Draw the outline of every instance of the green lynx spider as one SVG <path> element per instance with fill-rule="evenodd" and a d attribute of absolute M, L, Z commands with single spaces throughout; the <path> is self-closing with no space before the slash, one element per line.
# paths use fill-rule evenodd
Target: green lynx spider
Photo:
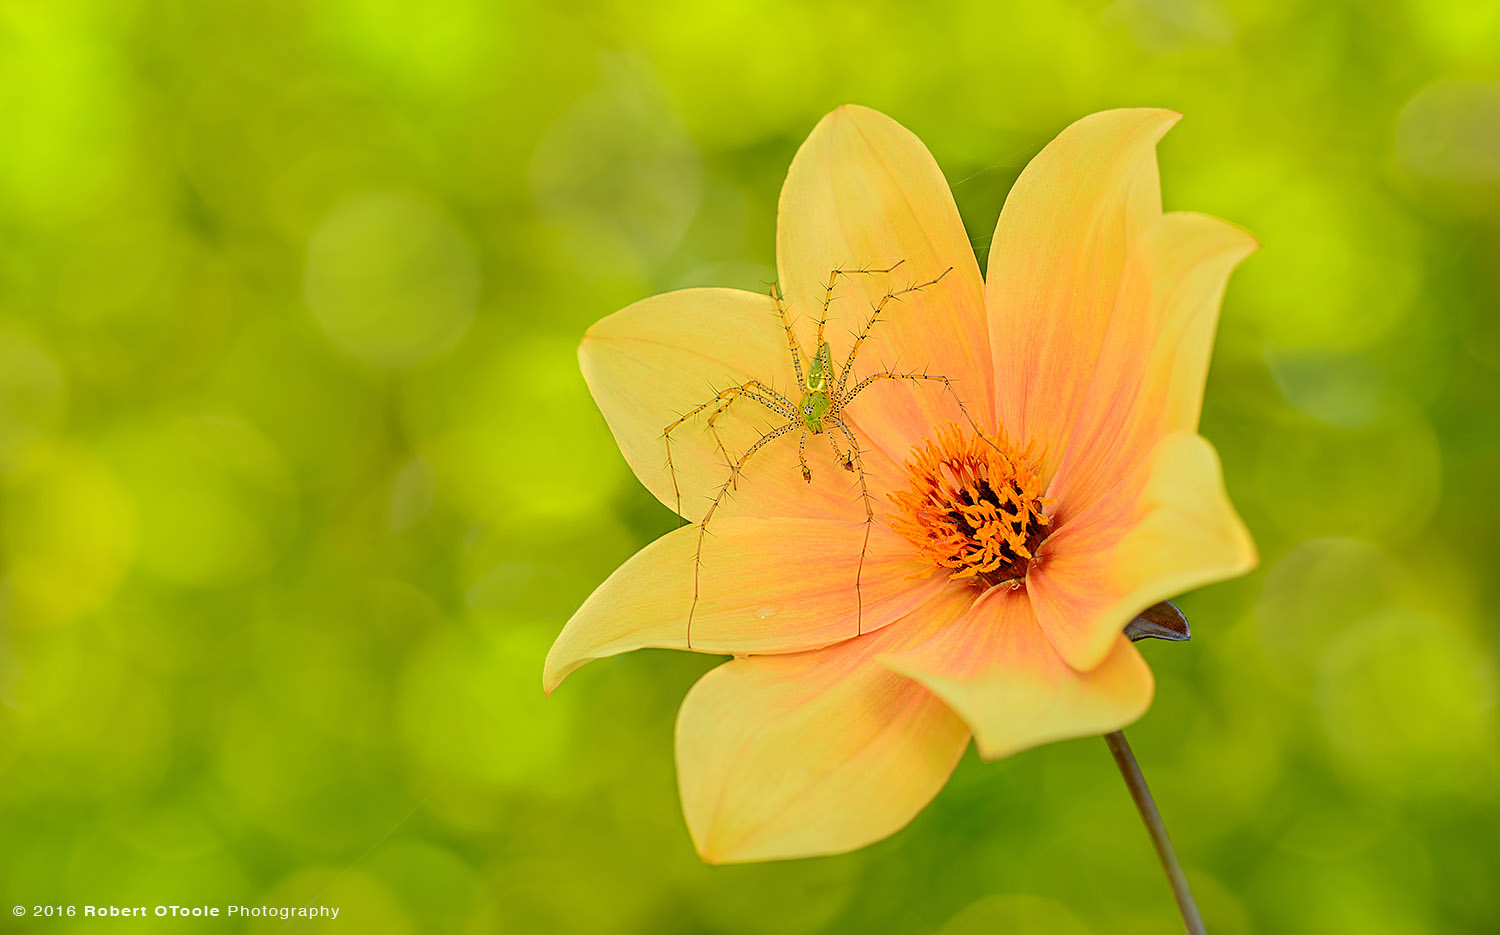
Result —
<path fill-rule="evenodd" d="M 693 595 L 687 622 L 686 648 L 692 649 L 691 628 L 700 592 L 703 544 L 708 525 L 752 457 L 773 440 L 798 431 L 798 453 L 803 478 L 810 483 L 812 478 L 805 451 L 808 435 L 827 436 L 838 464 L 857 475 L 865 514 L 863 543 L 856 573 L 856 636 L 862 634 L 862 571 L 875 514 L 856 433 L 841 414 L 869 385 L 888 380 L 941 384 L 975 432 L 988 441 L 953 388 L 949 377 L 923 372 L 879 371 L 849 383 L 858 353 L 889 303 L 937 284 L 953 269 L 948 268 L 931 280 L 888 291 L 876 304 L 855 337 L 841 369 L 835 369 L 825 332 L 835 288 L 840 277 L 891 274 L 906 261 L 900 260 L 885 268 L 834 269 L 830 272 L 817 323 L 815 356 L 804 355 L 781 295 L 774 283 L 770 292 L 786 337 L 800 396 L 797 402 L 757 379 L 722 390 L 712 399 L 692 409 L 664 428 L 662 436 L 678 514 L 682 516 L 681 495 L 671 455 L 671 432 L 707 411 L 706 424 L 731 471 L 715 494 L 698 527 L 694 561 Z M 729 454 L 714 425 L 741 397 L 753 401 L 786 421 L 767 430 L 736 459 Z M 841 448 L 835 432 L 848 444 L 847 452 Z"/>

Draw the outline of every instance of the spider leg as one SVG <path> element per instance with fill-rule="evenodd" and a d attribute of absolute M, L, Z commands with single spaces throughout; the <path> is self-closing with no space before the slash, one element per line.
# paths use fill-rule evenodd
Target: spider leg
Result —
<path fill-rule="evenodd" d="M 664 428 L 662 434 L 669 473 L 673 488 L 676 514 L 682 516 L 681 494 L 675 471 L 671 446 L 671 433 L 693 418 L 710 409 L 715 410 L 708 417 L 709 426 L 720 450 L 726 458 L 726 462 L 730 461 L 727 450 L 719 439 L 715 421 L 734 401 L 742 397 L 748 398 L 789 419 L 796 419 L 796 407 L 784 395 L 757 380 L 750 380 L 742 384 L 722 390 L 712 399 L 692 409 Z"/>
<path fill-rule="evenodd" d="M 830 431 L 823 434 L 828 438 L 831 447 L 839 464 L 852 473 L 855 469 L 852 452 L 846 454 L 840 447 Z"/>
<path fill-rule="evenodd" d="M 702 550 L 708 525 L 747 462 L 769 442 L 786 434 L 802 424 L 799 419 L 780 425 L 761 437 L 746 450 L 732 467 L 729 478 L 720 486 L 703 518 L 698 523 L 698 532 L 695 550 L 693 580 L 693 595 L 687 622 L 686 649 L 692 649 L 691 636 L 691 627 L 699 598 L 702 562 Z"/>
<path fill-rule="evenodd" d="M 811 484 L 812 475 L 809 467 L 807 461 L 805 449 L 807 433 L 805 426 L 799 434 L 798 447 L 798 455 L 802 473 L 806 482 Z"/>
<path fill-rule="evenodd" d="M 902 296 L 925 289 L 940 282 L 953 269 L 950 267 L 933 279 L 923 283 L 914 284 L 902 289 L 887 292 L 872 308 L 871 313 L 862 328 L 856 335 L 836 384 L 835 395 L 843 395 L 847 380 L 853 368 L 856 357 L 861 347 L 872 331 L 881 313 L 891 301 L 899 301 Z"/>
<path fill-rule="evenodd" d="M 825 415 L 824 419 L 830 422 L 842 432 L 850 446 L 850 456 L 846 465 L 857 474 L 861 491 L 861 496 L 866 514 L 862 547 L 856 574 L 856 599 L 857 605 L 856 636 L 862 635 L 862 577 L 863 567 L 868 550 L 870 535 L 874 520 L 873 500 L 870 493 L 857 438 L 850 427 L 836 415 Z"/>
<path fill-rule="evenodd" d="M 836 400 L 830 411 L 834 415 L 847 406 L 865 389 L 877 382 L 885 380 L 909 381 L 915 383 L 930 382 L 940 384 L 951 398 L 967 422 L 979 438 L 998 450 L 1005 451 L 1002 447 L 988 435 L 972 416 L 961 398 L 953 388 L 951 380 L 945 376 L 918 372 L 899 373 L 888 371 L 883 371 L 866 376 Z"/>
<path fill-rule="evenodd" d="M 724 459 L 726 467 L 732 467 L 734 461 L 717 428 L 716 423 L 717 419 L 727 413 L 733 402 L 740 397 L 736 396 L 728 399 L 721 405 L 711 411 L 706 420 L 706 425 L 714 440 L 716 449 Z"/>
<path fill-rule="evenodd" d="M 740 398 L 747 397 L 789 419 L 797 418 L 796 412 L 788 401 L 778 393 L 755 381 L 751 381 L 741 389 L 749 388 L 741 394 L 728 397 L 707 416 L 706 425 L 714 439 L 715 445 L 725 461 L 726 467 L 732 467 L 735 460 L 724 443 L 716 424 L 719 418 L 726 414 L 733 402 Z M 737 489 L 736 483 L 731 489 Z"/>
<path fill-rule="evenodd" d="M 839 277 L 857 275 L 878 275 L 891 273 L 904 264 L 904 257 L 885 268 L 873 268 L 868 266 L 857 268 L 836 268 L 831 270 L 825 288 L 825 294 L 821 303 L 821 313 L 817 328 L 815 349 L 822 349 L 825 337 L 825 328 L 830 315 L 830 308 L 836 283 Z"/>
<path fill-rule="evenodd" d="M 799 391 L 804 394 L 808 391 L 802 365 L 803 355 L 796 337 L 781 294 L 777 285 L 773 283 L 770 289 L 770 295 L 774 303 L 784 331 L 786 335 L 795 375 Z"/>

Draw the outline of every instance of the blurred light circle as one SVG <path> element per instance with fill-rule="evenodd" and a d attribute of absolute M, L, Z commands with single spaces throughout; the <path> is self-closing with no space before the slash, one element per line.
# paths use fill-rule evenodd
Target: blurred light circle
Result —
<path fill-rule="evenodd" d="M 754 935 L 771 932 L 781 935 L 810 935 L 830 931 L 841 914 L 855 901 L 863 867 L 860 858 L 830 860 L 780 861 L 735 865 L 732 875 L 723 873 L 721 868 L 698 864 L 689 878 L 695 885 L 689 894 L 696 915 L 706 923 L 703 928 L 708 931 Z M 764 898 L 767 893 L 776 893 L 778 898 L 769 902 Z"/>
<path fill-rule="evenodd" d="M 1372 542 L 1350 538 L 1315 538 L 1298 543 L 1268 570 L 1253 612 L 1260 645 L 1274 663 L 1269 672 L 1301 685 L 1330 641 L 1367 616 L 1394 602 L 1393 586 L 1401 570 L 1396 558 Z"/>
<path fill-rule="evenodd" d="M 389 730 L 385 708 L 388 689 L 383 673 L 371 667 L 376 634 L 369 618 L 356 615 L 359 604 L 351 597 L 327 603 L 298 601 L 290 606 L 280 606 L 262 622 L 259 649 L 280 660 L 275 673 L 278 690 L 286 696 L 288 708 L 296 711 L 302 722 L 333 736 L 371 749 L 386 741 Z M 324 588 L 340 597 L 346 583 L 329 581 Z"/>
<path fill-rule="evenodd" d="M 349 489 L 381 456 L 382 398 L 370 390 L 369 381 L 340 357 L 328 353 L 326 343 L 307 333 L 306 323 L 289 316 L 261 316 L 238 327 L 234 341 L 217 360 L 212 375 L 212 396 L 218 404 L 237 413 L 263 430 L 284 453 L 304 488 L 320 491 Z"/>
<path fill-rule="evenodd" d="M 1369 424 L 1387 413 L 1393 402 L 1385 377 L 1367 356 L 1332 353 L 1318 349 L 1297 351 L 1267 346 L 1265 352 L 1268 369 L 1283 397 L 1302 413 L 1339 427 L 1358 428 Z"/>
<path fill-rule="evenodd" d="M 939 931 L 939 935 L 985 935 L 1002 932 L 1012 935 L 1089 935 L 1090 929 L 1075 915 L 1059 902 L 1043 897 L 1024 894 L 998 894 L 984 897 L 973 903 L 949 920 Z"/>
<path fill-rule="evenodd" d="M 1487 780 L 1474 766 L 1478 757 L 1492 745 L 1497 673 L 1486 649 L 1466 631 L 1405 610 L 1388 610 L 1373 615 L 1332 642 L 1319 661 L 1317 697 L 1335 761 L 1373 786 L 1402 795 L 1444 795 Z"/>
<path fill-rule="evenodd" d="M 154 787 L 169 769 L 174 730 L 173 717 L 160 685 L 132 668 L 128 659 L 101 646 L 90 626 L 78 625 L 54 631 L 27 643 L 20 656 L 13 696 L 5 701 L 24 716 L 6 726 L 14 729 L 6 745 L 17 747 L 20 761 L 66 763 L 69 781 L 81 789 L 105 784 L 123 800 Z M 7 776 L 6 791 L 50 795 L 57 782 L 47 770 L 35 775 L 23 768 Z"/>
<path fill-rule="evenodd" d="M 453 633 L 435 638 L 413 658 L 404 675 L 397 716 L 400 733 L 411 758 L 427 771 L 493 788 L 521 787 L 544 788 L 553 781 L 571 740 L 575 710 L 568 698 L 547 699 L 536 685 L 536 662 L 545 656 L 549 634 L 539 630 L 513 628 L 490 635 Z"/>
<path fill-rule="evenodd" d="M 1421 296 L 1425 268 L 1421 248 L 1423 230 L 1409 208 L 1381 189 L 1355 184 L 1346 178 L 1302 176 L 1284 181 L 1242 219 L 1263 243 L 1273 246 L 1236 273 L 1231 291 L 1257 323 L 1270 343 L 1280 350 L 1352 351 L 1366 349 L 1402 326 Z"/>
<path fill-rule="evenodd" d="M 35 447 L 37 443 L 56 429 L 61 421 L 66 403 L 66 381 L 61 367 L 42 345 L 20 333 L 5 331 L 0 333 L 0 474 L 15 469 Z"/>
<path fill-rule="evenodd" d="M 1342 535 L 1379 541 L 1392 536 L 1399 542 L 1421 529 L 1440 501 L 1444 478 L 1442 448 L 1432 425 L 1419 409 L 1392 399 L 1390 416 L 1358 428 L 1340 428 L 1304 419 L 1288 419 L 1275 427 L 1276 443 L 1263 449 L 1258 478 L 1264 513 L 1285 531 L 1301 539 L 1319 535 Z"/>
<path fill-rule="evenodd" d="M 0 488 L 0 592 L 5 593 L 9 613 L 0 614 L 22 624 L 43 625 L 65 622 L 105 604 L 125 575 L 136 545 L 136 512 L 130 494 L 111 471 L 92 454 L 76 448 L 53 448 L 30 459 L 25 469 Z"/>
<path fill-rule="evenodd" d="M 361 195 L 337 207 L 315 232 L 308 247 L 303 295 L 319 325 L 338 348 L 365 363 L 398 368 L 429 360 L 452 347 L 466 330 L 476 309 L 480 269 L 469 241 L 437 206 L 417 195 L 393 192 Z"/>
<path fill-rule="evenodd" d="M 425 460 L 419 457 L 414 457 L 407 460 L 396 472 L 391 481 L 387 512 L 387 528 L 393 532 L 401 532 L 415 525 L 430 513 L 434 504 L 436 492 L 433 472 Z"/>
<path fill-rule="evenodd" d="M 1402 110 L 1396 128 L 1395 151 L 1401 166 L 1422 178 L 1481 184 L 1500 184 L 1500 81 L 1445 80 L 1428 87 L 1414 96 Z"/>
<path fill-rule="evenodd" d="M 436 919 L 471 920 L 470 932 L 496 931 L 493 889 L 462 856 L 437 842 L 403 837 L 385 843 L 364 862 L 362 868 L 381 883 L 413 918 L 431 920 Z"/>
<path fill-rule="evenodd" d="M 605 844 L 606 838 L 598 837 L 599 846 L 562 859 L 502 858 L 493 865 L 490 874 L 495 910 L 493 928 L 478 930 L 505 933 L 593 933 L 662 932 L 667 930 L 647 924 L 654 888 L 641 882 L 660 873 L 663 868 L 652 864 L 626 863 L 638 853 Z M 709 929 L 689 925 L 670 930 L 733 932 L 719 927 Z M 762 922 L 758 932 L 781 931 Z M 511 849 L 523 854 L 540 848 Z M 567 837 L 579 837 L 571 829 Z"/>
<path fill-rule="evenodd" d="M 434 473 L 437 494 L 503 528 L 572 523 L 584 517 L 595 523 L 627 473 L 611 435 L 601 423 L 591 432 L 558 432 L 592 406 L 585 383 L 576 375 L 576 339 L 532 336 L 504 342 L 467 365 L 433 375 L 431 382 L 414 392 L 408 406 L 412 435 L 420 439 L 419 451 Z"/>
<path fill-rule="evenodd" d="M 139 503 L 140 531 L 139 562 L 144 569 L 171 583 L 194 587 L 220 587 L 248 580 L 268 570 L 289 538 L 296 519 L 291 473 L 278 449 L 252 425 L 231 416 L 180 416 L 146 422 L 121 431 L 108 445 L 111 456 Z"/>
<path fill-rule="evenodd" d="M 288 931 L 349 931 L 369 935 L 407 935 L 420 931 L 433 931 L 426 925 L 418 928 L 401 902 L 375 876 L 347 864 L 307 869 L 285 878 L 265 893 L 242 895 L 234 904 L 256 909 L 263 907 L 338 907 L 338 920 L 312 920 L 284 919 L 277 915 L 235 919 L 237 930 L 256 935 L 279 935 Z"/>
<path fill-rule="evenodd" d="M 429 99 L 445 100 L 469 90 L 481 79 L 493 80 L 496 51 L 506 50 L 519 38 L 506 21 L 514 14 L 508 5 L 472 0 L 448 0 L 436 3 L 413 4 L 395 0 L 323 0 L 310 6 L 309 26 L 311 34 L 343 68 Z"/>
<path fill-rule="evenodd" d="M 115 816 L 110 823 L 114 836 L 145 856 L 172 861 L 191 861 L 195 864 L 224 849 L 225 843 L 221 835 L 200 815 L 178 803 L 143 804 L 135 811 Z"/>
<path fill-rule="evenodd" d="M 128 117 L 133 81 L 119 65 L 109 35 L 82 15 L 60 15 L 56 8 L 7 5 L 2 19 L 6 53 L 0 56 L 0 112 L 4 112 L 4 152 L 0 162 L 0 199 L 9 218 L 22 217 L 49 225 L 93 215 L 101 199 L 113 193 L 130 168 L 131 121 Z"/>
<path fill-rule="evenodd" d="M 701 154 L 676 115 L 673 103 L 652 76 L 648 66 L 628 56 L 601 58 L 605 81 L 563 113 L 538 142 L 531 161 L 532 188 L 539 215 L 565 228 L 569 241 L 592 251 L 622 248 L 653 264 L 671 254 L 691 224 L 702 197 L 704 173 Z"/>

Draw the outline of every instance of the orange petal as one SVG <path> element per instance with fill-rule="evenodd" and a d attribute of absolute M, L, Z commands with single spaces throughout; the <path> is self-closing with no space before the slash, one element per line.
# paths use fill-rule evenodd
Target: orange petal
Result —
<path fill-rule="evenodd" d="M 1247 232 L 1214 218 L 1192 213 L 1170 213 L 1156 219 L 1142 234 L 1139 248 L 1132 251 L 1104 343 L 1074 425 L 1073 435 L 1048 492 L 1060 503 L 1054 520 L 1065 524 L 1069 514 L 1117 492 L 1122 478 L 1148 457 L 1153 446 L 1168 431 L 1196 431 L 1221 300 L 1231 271 L 1258 246 Z"/>
<path fill-rule="evenodd" d="M 716 397 L 716 393 L 755 378 L 796 403 L 799 397 L 786 338 L 769 297 L 730 289 L 691 289 L 656 296 L 634 304 L 598 322 L 586 334 L 579 351 L 582 372 L 628 463 L 642 483 L 664 504 L 696 522 L 731 476 L 728 458 L 737 459 L 770 429 L 791 419 L 746 397 L 737 398 L 716 424 L 720 447 L 707 423 L 711 408 L 672 431 L 670 453 L 675 471 L 669 471 L 664 430 L 683 415 Z M 858 521 L 865 516 L 857 490 L 851 492 L 851 477 L 838 465 L 826 440 L 810 438 L 807 451 L 814 482 L 804 482 L 798 462 L 798 433 L 794 431 L 769 443 L 747 463 L 724 511 L 749 516 L 825 517 Z M 876 453 L 866 453 L 866 469 L 888 471 Z"/>
<path fill-rule="evenodd" d="M 1146 463 L 1144 484 L 1139 496 L 1103 500 L 1063 525 L 1042 544 L 1025 582 L 1037 619 L 1053 646 L 1074 668 L 1089 670 L 1106 660 L 1128 621 L 1147 606 L 1201 585 L 1246 573 L 1257 563 L 1254 544 L 1227 497 L 1216 453 L 1208 442 L 1195 434 L 1175 431 L 1160 440 Z"/>
<path fill-rule="evenodd" d="M 861 576 L 858 570 L 865 524 L 814 520 L 730 518 L 715 522 L 703 542 L 698 601 L 692 617 L 691 647 L 687 636 L 693 591 L 698 529 L 690 525 L 663 536 L 630 558 L 596 589 L 569 621 L 547 655 L 543 686 L 549 693 L 570 673 L 589 661 L 649 646 L 719 653 L 785 653 L 820 647 L 886 626 L 951 586 L 942 573 L 914 559 L 910 546 L 878 525 L 873 526 Z"/>
<path fill-rule="evenodd" d="M 881 665 L 874 657 L 918 644 L 964 613 L 973 592 L 951 588 L 942 598 L 884 630 L 813 652 L 735 660 L 713 670 L 695 685 L 684 701 L 677 722 L 677 759 L 683 810 L 695 844 L 706 862 L 719 863 L 814 856 L 848 851 L 888 836 L 907 824 L 943 787 L 967 745 L 969 734 L 962 721 L 927 689 Z"/>
<path fill-rule="evenodd" d="M 969 724 L 982 757 L 996 759 L 1030 747 L 1062 739 L 1110 732 L 1133 722 L 1148 709 L 1155 686 L 1149 669 L 1131 643 L 1118 633 L 1107 659 L 1087 673 L 1074 670 L 1059 656 L 1038 626 L 1025 591 L 999 587 L 986 592 L 956 624 L 914 648 L 884 656 L 882 661 L 896 671 L 920 681 L 950 705 Z"/>
<path fill-rule="evenodd" d="M 844 106 L 822 119 L 794 158 L 779 200 L 777 251 L 781 283 L 804 349 L 812 354 L 831 271 L 901 265 L 890 274 L 849 274 L 836 281 L 826 331 L 836 366 L 842 369 L 854 339 L 870 318 L 871 308 L 890 292 L 942 277 L 938 282 L 888 303 L 856 359 L 855 376 L 891 369 L 947 376 L 974 417 L 989 424 L 992 380 L 982 286 L 977 262 L 945 179 L 929 152 L 914 135 L 886 116 L 863 107 Z M 874 443 L 899 463 L 914 443 L 934 425 L 960 415 L 942 390 L 904 381 L 874 385 L 851 404 L 849 415 Z"/>
<path fill-rule="evenodd" d="M 986 290 L 990 335 L 995 356 L 997 409 L 1001 422 L 1014 439 L 1040 441 L 1046 453 L 1045 475 L 1050 476 L 1066 452 L 1093 373 L 1100 363 L 1130 249 L 1161 212 L 1155 144 L 1180 115 L 1165 110 L 1127 109 L 1096 113 L 1069 126 L 1030 162 L 1008 194 L 991 244 Z"/>

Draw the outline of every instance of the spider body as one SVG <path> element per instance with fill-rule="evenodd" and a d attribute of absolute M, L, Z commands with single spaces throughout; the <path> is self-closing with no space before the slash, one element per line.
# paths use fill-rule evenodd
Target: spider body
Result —
<path fill-rule="evenodd" d="M 687 620 L 687 647 L 692 648 L 691 628 L 700 590 L 703 544 L 710 523 L 752 457 L 778 438 L 797 432 L 800 469 L 805 481 L 811 484 L 812 474 L 806 455 L 807 436 L 827 436 L 837 464 L 856 475 L 865 512 L 863 542 L 854 584 L 856 592 L 856 634 L 862 633 L 862 596 L 860 589 L 863 567 L 875 514 L 858 438 L 843 413 L 865 389 L 880 381 L 941 384 L 978 435 L 987 439 L 945 376 L 921 372 L 878 371 L 851 382 L 858 353 L 889 304 L 941 282 L 951 268 L 926 281 L 887 291 L 879 301 L 872 304 L 870 313 L 855 337 L 842 367 L 835 369 L 830 346 L 824 336 L 836 284 L 842 276 L 891 274 L 905 261 L 899 261 L 886 268 L 835 269 L 830 273 L 817 326 L 814 355 L 804 355 L 779 292 L 773 285 L 771 293 L 785 336 L 800 397 L 796 401 L 756 378 L 720 391 L 715 397 L 692 409 L 664 428 L 662 435 L 679 515 L 683 515 L 671 450 L 672 433 L 691 420 L 707 413 L 704 420 L 730 470 L 697 525 L 698 532 L 695 556 L 693 596 Z M 760 435 L 737 457 L 731 454 L 718 434 L 716 423 L 741 399 L 749 400 L 783 420 Z"/>
<path fill-rule="evenodd" d="M 798 407 L 805 426 L 810 433 L 819 434 L 824 431 L 823 419 L 832 407 L 833 403 L 828 394 L 828 373 L 831 368 L 829 347 L 826 341 L 821 343 L 818 357 L 810 365 L 806 380 L 806 391 Z"/>

